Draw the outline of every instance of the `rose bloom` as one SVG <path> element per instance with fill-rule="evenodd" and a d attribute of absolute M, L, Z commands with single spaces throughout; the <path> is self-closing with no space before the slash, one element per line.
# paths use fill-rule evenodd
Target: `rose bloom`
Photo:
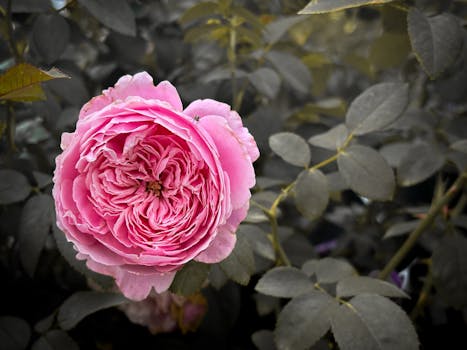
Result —
<path fill-rule="evenodd" d="M 53 194 L 56 204 L 57 224 L 78 252 L 77 259 L 87 260 L 87 266 L 93 271 L 114 277 L 119 288 L 126 297 L 135 300 L 142 300 L 154 289 L 158 294 L 168 289 L 177 271 L 191 260 L 207 263 L 216 263 L 226 258 L 233 250 L 236 240 L 235 231 L 246 215 L 249 206 L 250 188 L 256 183 L 252 164 L 260 155 L 253 138 L 242 124 L 241 118 L 229 105 L 208 99 L 194 101 L 184 109 L 176 89 L 166 80 L 155 86 L 150 75 L 143 71 L 133 76 L 122 76 L 114 87 L 107 90 L 84 105 L 80 112 L 75 132 L 62 134 L 61 147 L 63 151 L 56 159 Z"/>

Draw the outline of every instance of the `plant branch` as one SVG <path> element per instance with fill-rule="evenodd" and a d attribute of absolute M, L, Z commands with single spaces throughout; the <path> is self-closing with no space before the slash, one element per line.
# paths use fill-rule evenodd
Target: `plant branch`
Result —
<path fill-rule="evenodd" d="M 399 264 L 412 248 L 424 231 L 429 228 L 445 205 L 449 203 L 457 192 L 463 188 L 467 175 L 467 173 L 461 173 L 452 186 L 439 198 L 434 202 L 432 204 L 426 216 L 422 219 L 417 227 L 412 231 L 407 239 L 379 274 L 379 278 L 386 279 L 389 275 Z"/>
<path fill-rule="evenodd" d="M 19 52 L 14 39 L 14 31 L 12 19 L 12 0 L 7 0 L 6 13 L 6 26 L 7 32 L 6 32 L 8 44 L 10 48 L 12 54 L 14 58 L 16 63 L 21 61 L 23 59 L 22 58 Z"/>
<path fill-rule="evenodd" d="M 431 290 L 433 286 L 433 279 L 431 269 L 431 259 L 427 264 L 428 268 L 428 272 L 425 278 L 423 286 L 415 306 L 410 314 L 412 321 L 415 321 L 422 311 L 430 295 Z"/>

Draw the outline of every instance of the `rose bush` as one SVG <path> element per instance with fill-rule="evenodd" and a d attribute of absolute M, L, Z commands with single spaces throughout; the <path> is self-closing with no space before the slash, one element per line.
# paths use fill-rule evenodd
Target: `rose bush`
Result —
<path fill-rule="evenodd" d="M 191 260 L 207 263 L 217 263 L 229 255 L 236 242 L 235 230 L 247 214 L 251 187 L 256 183 L 252 163 L 260 154 L 253 138 L 243 126 L 240 116 L 226 104 L 207 99 L 194 101 L 184 110 L 176 89 L 167 80 L 154 87 L 151 76 L 143 72 L 135 75 L 122 77 L 114 87 L 104 91 L 82 107 L 74 133 L 63 133 L 61 145 L 63 152 L 57 157 L 53 193 L 56 205 L 57 224 L 78 252 L 77 259 L 85 259 L 90 270 L 114 277 L 119 288 L 127 298 L 141 300 L 148 296 L 153 287 L 158 294 L 168 289 L 177 271 Z"/>

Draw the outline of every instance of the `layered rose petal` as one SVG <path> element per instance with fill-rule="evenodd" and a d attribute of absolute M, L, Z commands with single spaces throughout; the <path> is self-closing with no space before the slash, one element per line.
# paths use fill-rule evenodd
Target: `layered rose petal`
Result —
<path fill-rule="evenodd" d="M 87 260 L 88 267 L 96 272 L 112 276 L 123 293 L 130 299 L 143 300 L 153 288 L 158 294 L 168 289 L 177 271 L 192 259 L 211 263 L 219 262 L 229 255 L 235 244 L 235 230 L 246 215 L 251 189 L 255 182 L 252 160 L 258 153 L 254 141 L 242 124 L 237 114 L 226 105 L 209 99 L 194 103 L 184 113 L 177 91 L 168 81 L 154 86 L 148 73 L 140 73 L 133 76 L 123 76 L 113 88 L 109 88 L 82 108 L 75 132 L 62 135 L 62 154 L 57 157 L 53 193 L 56 203 L 57 223 L 79 252 L 79 258 Z M 202 114 L 199 121 L 193 114 Z"/>

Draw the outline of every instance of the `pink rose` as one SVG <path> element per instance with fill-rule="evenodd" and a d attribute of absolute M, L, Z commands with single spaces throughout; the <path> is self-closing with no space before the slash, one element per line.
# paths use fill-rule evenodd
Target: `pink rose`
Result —
<path fill-rule="evenodd" d="M 81 109 L 75 132 L 62 134 L 61 147 L 64 151 L 57 157 L 53 193 L 56 205 L 57 224 L 78 252 L 77 259 L 87 259 L 87 265 L 91 270 L 114 277 L 118 286 L 126 297 L 135 300 L 143 300 L 153 287 L 157 293 L 167 291 L 178 269 L 191 260 L 207 263 L 216 263 L 224 259 L 231 253 L 236 241 L 235 231 L 246 215 L 249 206 L 250 188 L 256 183 L 252 163 L 260 154 L 253 138 L 243 126 L 240 116 L 226 104 L 209 99 L 193 101 L 184 111 L 177 90 L 167 80 L 154 87 L 151 76 L 143 72 L 132 76 L 122 76 L 114 87 L 104 91 L 102 95 L 95 97 Z"/>

